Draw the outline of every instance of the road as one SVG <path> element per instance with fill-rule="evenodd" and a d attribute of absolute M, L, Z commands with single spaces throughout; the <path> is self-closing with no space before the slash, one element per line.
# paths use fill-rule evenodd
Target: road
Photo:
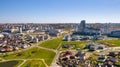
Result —
<path fill-rule="evenodd" d="M 60 53 L 60 51 L 57 51 L 57 53 L 53 60 L 52 65 L 51 63 L 51 67 L 61 67 L 56 64 L 56 63 Z"/>
<path fill-rule="evenodd" d="M 34 46 L 38 48 L 47 50 L 55 52 L 57 55 L 57 50 L 47 48 L 39 46 Z"/>

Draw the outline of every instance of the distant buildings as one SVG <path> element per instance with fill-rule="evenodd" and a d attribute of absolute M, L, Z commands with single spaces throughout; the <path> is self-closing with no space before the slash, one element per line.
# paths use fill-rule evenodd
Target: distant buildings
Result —
<path fill-rule="evenodd" d="M 22 32 L 22 28 L 20 26 L 19 31 L 21 34 Z"/>
<path fill-rule="evenodd" d="M 104 34 L 108 34 L 108 24 L 106 24 L 108 23 L 104 24 Z"/>
<path fill-rule="evenodd" d="M 82 20 L 79 26 L 79 31 L 84 32 L 86 27 L 86 26 L 85 22 L 87 21 L 83 20 Z"/>
<path fill-rule="evenodd" d="M 77 29 L 73 34 L 88 35 L 97 35 L 101 34 L 101 30 L 100 29 L 96 29 L 91 27 L 86 27 L 86 21 L 84 20 L 82 20 L 80 24 L 77 28 Z"/>
<path fill-rule="evenodd" d="M 71 36 L 70 35 L 66 35 L 64 39 L 64 41 L 71 41 Z"/>
<path fill-rule="evenodd" d="M 17 28 L 6 29 L 2 30 L 2 32 L 9 33 L 22 33 L 22 28 L 20 27 L 15 27 Z"/>
<path fill-rule="evenodd" d="M 59 36 L 64 32 L 60 29 L 54 29 L 50 30 L 46 31 L 46 33 L 50 36 L 58 37 Z"/>
<path fill-rule="evenodd" d="M 63 41 L 77 41 L 90 40 L 103 40 L 104 38 L 104 37 L 99 35 L 89 36 L 85 36 L 73 35 L 66 35 L 63 39 Z"/>
<path fill-rule="evenodd" d="M 110 37 L 115 37 L 120 38 L 120 30 L 115 30 L 117 31 L 113 31 L 109 34 L 107 35 Z"/>
<path fill-rule="evenodd" d="M 2 30 L 2 32 L 9 33 L 13 32 L 9 29 L 4 29 L 6 30 Z"/>

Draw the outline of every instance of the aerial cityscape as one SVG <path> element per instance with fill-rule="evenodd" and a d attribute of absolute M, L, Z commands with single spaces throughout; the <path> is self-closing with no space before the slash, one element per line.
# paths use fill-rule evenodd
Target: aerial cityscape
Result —
<path fill-rule="evenodd" d="M 119 16 L 120 8 L 120 1 L 118 0 L 0 0 L 0 67 L 120 67 L 120 14 Z"/>

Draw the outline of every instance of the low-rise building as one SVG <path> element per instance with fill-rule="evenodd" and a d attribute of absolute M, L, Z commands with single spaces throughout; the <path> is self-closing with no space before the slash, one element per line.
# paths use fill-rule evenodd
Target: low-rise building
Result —
<path fill-rule="evenodd" d="M 120 30 L 115 30 L 117 31 L 113 31 L 109 34 L 107 35 L 110 37 L 115 37 L 120 38 Z"/>
<path fill-rule="evenodd" d="M 98 43 L 89 43 L 84 47 L 86 48 L 90 50 L 90 51 L 99 50 L 103 50 L 107 47 L 106 46 Z"/>

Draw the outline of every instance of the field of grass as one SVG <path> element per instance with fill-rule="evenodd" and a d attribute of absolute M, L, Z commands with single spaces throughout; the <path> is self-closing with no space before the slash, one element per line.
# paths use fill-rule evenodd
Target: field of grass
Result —
<path fill-rule="evenodd" d="M 116 40 L 117 39 L 113 40 L 115 39 L 111 40 L 101 40 L 97 42 L 105 42 L 110 43 L 115 45 L 113 46 L 120 46 L 120 39 Z"/>
<path fill-rule="evenodd" d="M 40 60 L 28 60 L 20 67 L 46 67 L 42 61 Z"/>
<path fill-rule="evenodd" d="M 63 38 L 64 37 L 59 37 L 61 38 L 58 38 L 50 40 L 44 42 L 39 45 L 40 46 L 47 48 L 53 49 L 57 49 L 61 42 Z"/>
<path fill-rule="evenodd" d="M 62 41 L 61 46 L 62 48 L 62 45 L 68 44 L 71 45 L 75 45 L 75 48 L 78 48 L 83 49 L 88 42 L 89 41 L 72 41 L 68 42 L 66 41 Z"/>
<path fill-rule="evenodd" d="M 10 60 L 12 61 L 0 62 L 0 67 L 17 67 L 21 62 L 22 64 L 22 60 Z"/>
<path fill-rule="evenodd" d="M 114 63 L 119 66 L 120 66 L 120 61 L 118 62 Z"/>
<path fill-rule="evenodd" d="M 5 55 L 1 56 L 1 58 L 6 59 L 44 59 L 47 64 L 50 65 L 51 64 L 54 57 L 55 57 L 55 53 L 51 51 L 46 50 L 37 48 L 32 48 L 26 51 L 21 52 L 9 55 Z"/>

